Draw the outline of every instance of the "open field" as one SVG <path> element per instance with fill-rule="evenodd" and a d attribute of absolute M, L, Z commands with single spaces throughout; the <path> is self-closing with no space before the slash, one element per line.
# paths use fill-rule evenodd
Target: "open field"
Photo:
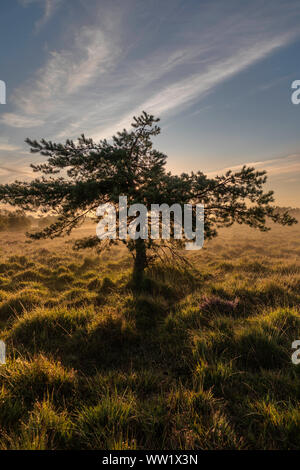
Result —
<path fill-rule="evenodd" d="M 7 344 L 7 364 L 0 366 L 0 449 L 300 449 L 300 367 L 291 363 L 291 342 L 300 338 L 300 225 L 289 228 L 276 227 L 268 234 L 241 227 L 224 230 L 217 239 L 206 244 L 203 250 L 190 254 L 193 267 L 187 270 L 167 264 L 158 264 L 148 270 L 142 293 L 136 294 L 128 286 L 132 261 L 125 250 L 117 247 L 101 256 L 90 250 L 74 253 L 70 240 L 28 242 L 23 233 L 1 232 L 0 293 L 0 336 Z"/>

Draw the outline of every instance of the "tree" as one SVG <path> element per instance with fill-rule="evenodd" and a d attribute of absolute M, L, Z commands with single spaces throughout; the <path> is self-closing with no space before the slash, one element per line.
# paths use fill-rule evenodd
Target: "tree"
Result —
<path fill-rule="evenodd" d="M 149 210 L 152 204 L 191 204 L 202 203 L 205 207 L 205 239 L 216 237 L 218 228 L 231 225 L 235 222 L 248 225 L 263 231 L 269 230 L 267 223 L 268 219 L 283 225 L 291 225 L 297 222 L 287 211 L 281 213 L 271 204 L 274 200 L 272 191 L 264 192 L 263 187 L 266 181 L 266 173 L 246 166 L 237 172 L 228 171 L 225 175 L 209 178 L 201 172 L 188 174 L 184 173 L 178 176 L 165 171 L 167 156 L 153 148 L 151 139 L 160 133 L 160 129 L 157 125 L 158 119 L 144 112 L 138 117 L 134 117 L 131 131 L 124 130 L 113 137 L 111 142 L 104 140 L 97 142 L 82 135 L 76 143 L 72 140 L 67 140 L 64 144 L 43 140 L 39 141 L 26 139 L 32 153 L 38 153 L 47 158 L 47 162 L 31 166 L 34 172 L 41 173 L 40 177 L 28 182 L 16 182 L 0 186 L 0 200 L 25 211 L 39 211 L 56 216 L 55 222 L 37 232 L 29 234 L 32 239 L 51 238 L 68 234 L 83 222 L 87 216 L 93 215 L 100 204 L 111 203 L 118 209 L 119 195 L 127 196 L 128 204 L 143 203 Z M 162 251 L 168 250 L 173 256 L 177 255 L 174 247 L 182 247 L 182 240 L 175 240 L 173 230 L 169 242 L 150 239 L 123 240 L 134 257 L 133 279 L 137 282 L 142 279 L 145 268 Z M 100 241 L 97 236 L 77 240 L 75 248 L 102 246 L 116 242 L 112 240 Z"/>

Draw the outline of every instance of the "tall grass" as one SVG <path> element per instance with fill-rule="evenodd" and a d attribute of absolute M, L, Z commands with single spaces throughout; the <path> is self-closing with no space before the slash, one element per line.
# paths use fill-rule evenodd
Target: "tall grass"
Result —
<path fill-rule="evenodd" d="M 289 229 L 276 228 L 269 234 L 260 234 L 241 228 L 229 230 L 198 252 L 190 253 L 191 268 L 159 263 L 148 269 L 142 288 L 138 293 L 131 289 L 130 276 L 131 261 L 124 249 L 117 247 L 102 257 L 89 250 L 85 253 L 73 253 L 69 243 L 51 241 L 45 246 L 44 242 L 27 243 L 23 234 L 2 233 L 0 273 L 0 336 L 7 346 L 7 364 L 0 366 L 0 449 L 300 449 L 300 418 L 298 405 L 300 394 L 300 368 L 291 362 L 291 343 L 300 337 L 300 248 L 299 227 Z"/>

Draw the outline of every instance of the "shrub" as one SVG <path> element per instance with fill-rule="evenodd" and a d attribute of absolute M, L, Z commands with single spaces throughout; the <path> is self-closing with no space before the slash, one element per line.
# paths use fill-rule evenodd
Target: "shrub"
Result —
<path fill-rule="evenodd" d="M 206 295 L 200 305 L 200 310 L 202 310 L 208 312 L 217 312 L 223 314 L 233 314 L 236 310 L 239 304 L 239 300 L 240 299 L 236 298 L 232 301 L 228 300 L 225 300 L 221 298 L 216 296 L 208 297 Z"/>

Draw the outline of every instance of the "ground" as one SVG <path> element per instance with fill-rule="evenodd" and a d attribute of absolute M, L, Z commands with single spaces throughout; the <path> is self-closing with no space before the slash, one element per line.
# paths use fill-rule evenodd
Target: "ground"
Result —
<path fill-rule="evenodd" d="M 239 226 L 222 231 L 217 239 L 204 245 L 203 250 L 189 254 L 191 265 L 188 269 L 167 263 L 156 265 L 149 269 L 141 293 L 133 293 L 129 284 L 132 261 L 124 249 L 118 247 L 100 256 L 93 251 L 73 252 L 71 239 L 29 242 L 23 233 L 0 232 L 1 248 L 0 279 L 0 338 L 5 341 L 7 349 L 7 364 L 0 366 L 0 449 L 300 449 L 300 367 L 291 363 L 292 342 L 300 337 L 300 225 L 293 227 L 275 227 L 267 234 Z"/>

